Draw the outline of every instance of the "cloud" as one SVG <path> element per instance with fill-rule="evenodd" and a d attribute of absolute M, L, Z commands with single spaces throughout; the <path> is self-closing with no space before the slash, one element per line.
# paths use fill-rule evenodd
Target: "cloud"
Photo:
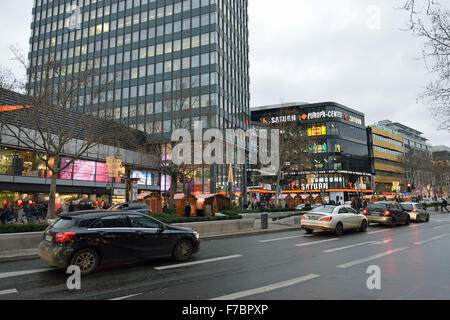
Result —
<path fill-rule="evenodd" d="M 436 131 L 437 122 L 428 110 L 426 102 L 417 100 L 418 95 L 423 91 L 430 78 L 421 57 L 423 43 L 404 30 L 407 25 L 407 14 L 398 9 L 403 1 L 320 0 L 284 0 L 275 6 L 271 0 L 252 0 L 249 5 L 250 30 L 251 92 L 251 106 L 293 101 L 312 102 L 335 101 L 366 113 L 366 124 L 386 119 L 403 123 L 425 133 L 425 137 L 433 144 L 448 144 L 450 136 L 447 132 Z"/>
<path fill-rule="evenodd" d="M 423 42 L 409 33 L 400 29 L 405 29 L 408 16 L 404 11 L 395 9 L 400 7 L 404 0 L 284 0 L 276 2 L 272 0 L 249 0 L 251 106 L 293 101 L 316 102 L 332 100 L 364 112 L 367 124 L 386 119 L 401 122 L 423 132 L 432 144 L 449 144 L 450 133 L 436 130 L 438 123 L 428 109 L 425 101 L 416 101 L 418 96 L 423 90 L 430 78 L 421 57 Z M 0 36 L 0 63 L 10 67 L 17 73 L 24 72 L 17 63 L 10 61 L 9 46 L 16 44 L 27 53 L 30 32 L 32 1 L 27 0 L 0 1 L 2 28 Z"/>

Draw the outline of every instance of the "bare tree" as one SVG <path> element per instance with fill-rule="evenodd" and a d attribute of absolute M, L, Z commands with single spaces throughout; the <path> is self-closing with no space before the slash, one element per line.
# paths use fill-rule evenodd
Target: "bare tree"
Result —
<path fill-rule="evenodd" d="M 169 205 L 170 209 L 175 207 L 175 202 L 174 197 L 177 193 L 179 184 L 183 178 L 191 174 L 201 165 L 185 164 L 177 164 L 172 161 L 172 152 L 173 144 L 170 138 L 164 135 L 170 133 L 174 130 L 181 129 L 192 130 L 192 110 L 199 108 L 199 97 L 193 94 L 193 88 L 197 84 L 188 82 L 178 79 L 174 79 L 172 88 L 166 88 L 163 101 L 163 112 L 164 118 L 153 126 L 153 133 L 143 137 L 144 141 L 140 140 L 130 140 L 136 149 L 147 157 L 153 166 L 159 169 L 162 176 L 170 177 L 170 187 L 167 191 Z M 164 128 L 164 121 L 170 121 L 170 128 Z M 191 141 L 192 145 L 195 142 Z"/>
<path fill-rule="evenodd" d="M 441 124 L 441 129 L 450 131 L 450 12 L 448 8 L 444 8 L 437 0 L 406 0 L 404 7 L 410 14 L 410 30 L 420 38 L 424 39 L 425 43 L 424 45 L 423 56 L 428 69 L 436 77 L 427 86 L 425 90 L 420 96 L 420 98 L 425 98 L 430 101 L 431 106 L 430 109 L 433 114 Z"/>
<path fill-rule="evenodd" d="M 4 109 L 0 114 L 0 122 L 4 135 L 10 136 L 28 149 L 33 151 L 46 166 L 51 176 L 48 212 L 48 218 L 55 218 L 55 197 L 57 189 L 57 180 L 63 171 L 92 149 L 100 144 L 118 145 L 116 138 L 122 127 L 111 121 L 107 121 L 107 113 L 92 109 L 92 103 L 88 109 L 81 110 L 78 98 L 81 91 L 89 90 L 92 101 L 105 98 L 105 91 L 109 84 L 104 80 L 95 88 L 92 81 L 100 74 L 88 64 L 78 72 L 70 73 L 66 71 L 66 66 L 57 61 L 49 59 L 43 63 L 42 67 L 34 66 L 29 67 L 31 81 L 28 88 L 31 95 L 13 94 L 16 105 L 25 107 L 15 110 Z M 13 51 L 17 59 L 24 67 L 28 68 L 26 61 L 15 51 Z M 3 101 L 6 96 L 11 96 L 11 92 L 1 88 L 0 97 Z M 62 163 L 61 159 L 66 155 L 70 155 L 70 160 Z"/>

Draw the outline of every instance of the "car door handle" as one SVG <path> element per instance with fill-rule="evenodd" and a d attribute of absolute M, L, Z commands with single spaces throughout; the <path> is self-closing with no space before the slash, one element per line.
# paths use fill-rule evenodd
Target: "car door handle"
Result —
<path fill-rule="evenodd" d="M 105 232 L 101 232 L 99 233 L 102 238 L 115 238 L 116 236 L 112 234 Z"/>
<path fill-rule="evenodd" d="M 140 231 L 136 231 L 135 233 L 139 236 L 142 236 L 140 237 L 144 236 L 144 232 Z"/>

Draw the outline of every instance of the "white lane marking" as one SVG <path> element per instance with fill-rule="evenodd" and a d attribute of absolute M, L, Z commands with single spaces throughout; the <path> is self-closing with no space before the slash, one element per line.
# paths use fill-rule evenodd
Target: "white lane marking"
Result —
<path fill-rule="evenodd" d="M 227 256 L 216 258 L 203 260 L 185 263 L 176 264 L 172 265 L 163 266 L 159 267 L 155 267 L 154 269 L 159 270 L 165 270 L 170 269 L 183 267 L 188 266 L 201 264 L 206 263 L 219 261 L 236 258 L 241 257 L 243 256 L 241 255 L 230 255 L 232 256 Z"/>
<path fill-rule="evenodd" d="M 366 242 L 358 243 L 357 244 L 345 246 L 332 249 L 325 250 L 322 252 L 328 253 L 338 251 L 355 247 L 371 244 L 375 244 L 377 242 L 375 241 L 370 241 Z"/>
<path fill-rule="evenodd" d="M 408 249 L 410 247 L 403 247 L 396 249 L 387 251 L 379 254 L 374 255 L 364 258 L 356 260 L 343 264 L 337 266 L 337 268 L 341 268 L 343 269 L 356 265 L 383 257 Z"/>
<path fill-rule="evenodd" d="M 306 246 L 318 244 L 327 242 L 339 240 L 339 238 L 334 238 L 330 239 L 317 241 L 315 241 L 299 244 L 295 245 L 298 247 L 301 247 Z"/>
<path fill-rule="evenodd" d="M 450 224 L 446 224 L 448 225 L 443 225 L 434 227 L 431 229 L 438 229 L 446 227 L 449 227 L 450 225 Z"/>
<path fill-rule="evenodd" d="M 30 274 L 45 272 L 53 270 L 58 270 L 54 268 L 47 268 L 45 269 L 37 269 L 20 271 L 8 272 L 4 273 L 0 273 L 0 279 L 18 276 Z"/>
<path fill-rule="evenodd" d="M 121 297 L 110 299 L 108 300 L 113 301 L 118 301 L 127 299 L 133 297 L 137 296 L 142 294 L 143 293 L 139 293 L 137 294 L 130 295 L 122 297 Z"/>
<path fill-rule="evenodd" d="M 390 231 L 390 229 L 385 229 L 381 230 L 368 232 L 368 234 L 374 234 L 384 232 Z"/>
<path fill-rule="evenodd" d="M 0 295 L 12 294 L 13 293 L 17 293 L 19 292 L 15 289 L 10 289 L 8 290 L 4 290 L 0 291 Z"/>
<path fill-rule="evenodd" d="M 393 239 L 388 239 L 386 240 L 385 240 L 373 243 L 372 245 L 385 244 L 387 244 L 391 242 L 392 240 Z"/>
<path fill-rule="evenodd" d="M 261 240 L 257 242 L 264 243 L 277 241 L 293 239 L 297 238 L 306 237 L 316 236 L 314 235 L 300 235 L 296 236 L 286 237 L 273 239 Z"/>
<path fill-rule="evenodd" d="M 420 245 L 433 241 L 443 238 L 448 237 L 450 234 L 450 233 L 447 233 L 440 235 L 429 239 L 418 242 L 415 242 L 415 245 Z"/>
<path fill-rule="evenodd" d="M 209 300 L 234 300 L 245 297 L 259 294 L 290 286 L 304 282 L 313 279 L 320 277 L 319 275 L 315 274 L 308 274 L 308 275 L 281 282 L 276 283 L 258 288 L 253 289 L 239 292 L 211 299 Z"/>

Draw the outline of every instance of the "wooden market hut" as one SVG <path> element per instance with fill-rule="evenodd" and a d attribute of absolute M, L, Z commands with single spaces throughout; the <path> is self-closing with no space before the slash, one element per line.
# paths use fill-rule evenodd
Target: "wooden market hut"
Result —
<path fill-rule="evenodd" d="M 280 204 L 282 208 L 285 208 L 286 204 L 288 204 L 289 208 L 293 208 L 294 206 L 295 201 L 293 197 L 289 194 L 280 194 L 278 199 L 280 200 L 279 202 L 279 206 Z M 275 195 L 271 198 L 270 202 L 275 203 L 276 197 L 276 195 Z"/>
<path fill-rule="evenodd" d="M 323 202 L 323 200 L 321 196 L 317 194 L 313 194 L 313 202 L 311 203 L 316 204 L 322 204 Z"/>
<path fill-rule="evenodd" d="M 137 200 L 140 202 L 145 203 L 151 207 L 153 213 L 161 213 L 163 212 L 162 207 L 162 197 L 158 194 L 147 192 L 143 193 L 142 193 L 137 196 Z"/>
<path fill-rule="evenodd" d="M 228 196 L 221 194 L 217 193 L 215 194 L 202 194 L 197 197 L 197 209 L 198 215 L 202 215 L 207 216 L 211 215 L 214 216 L 215 214 L 224 210 L 231 210 L 230 198 Z"/>
<path fill-rule="evenodd" d="M 176 207 L 176 215 L 181 216 L 185 216 L 185 208 L 187 204 L 191 205 L 191 216 L 197 216 L 197 199 L 196 197 L 192 195 L 187 199 L 184 193 L 179 193 L 174 196 L 175 203 Z"/>
<path fill-rule="evenodd" d="M 294 202 L 295 206 L 297 206 L 304 203 L 304 201 L 302 197 L 302 194 L 298 193 L 299 194 L 296 194 L 294 198 Z"/>

